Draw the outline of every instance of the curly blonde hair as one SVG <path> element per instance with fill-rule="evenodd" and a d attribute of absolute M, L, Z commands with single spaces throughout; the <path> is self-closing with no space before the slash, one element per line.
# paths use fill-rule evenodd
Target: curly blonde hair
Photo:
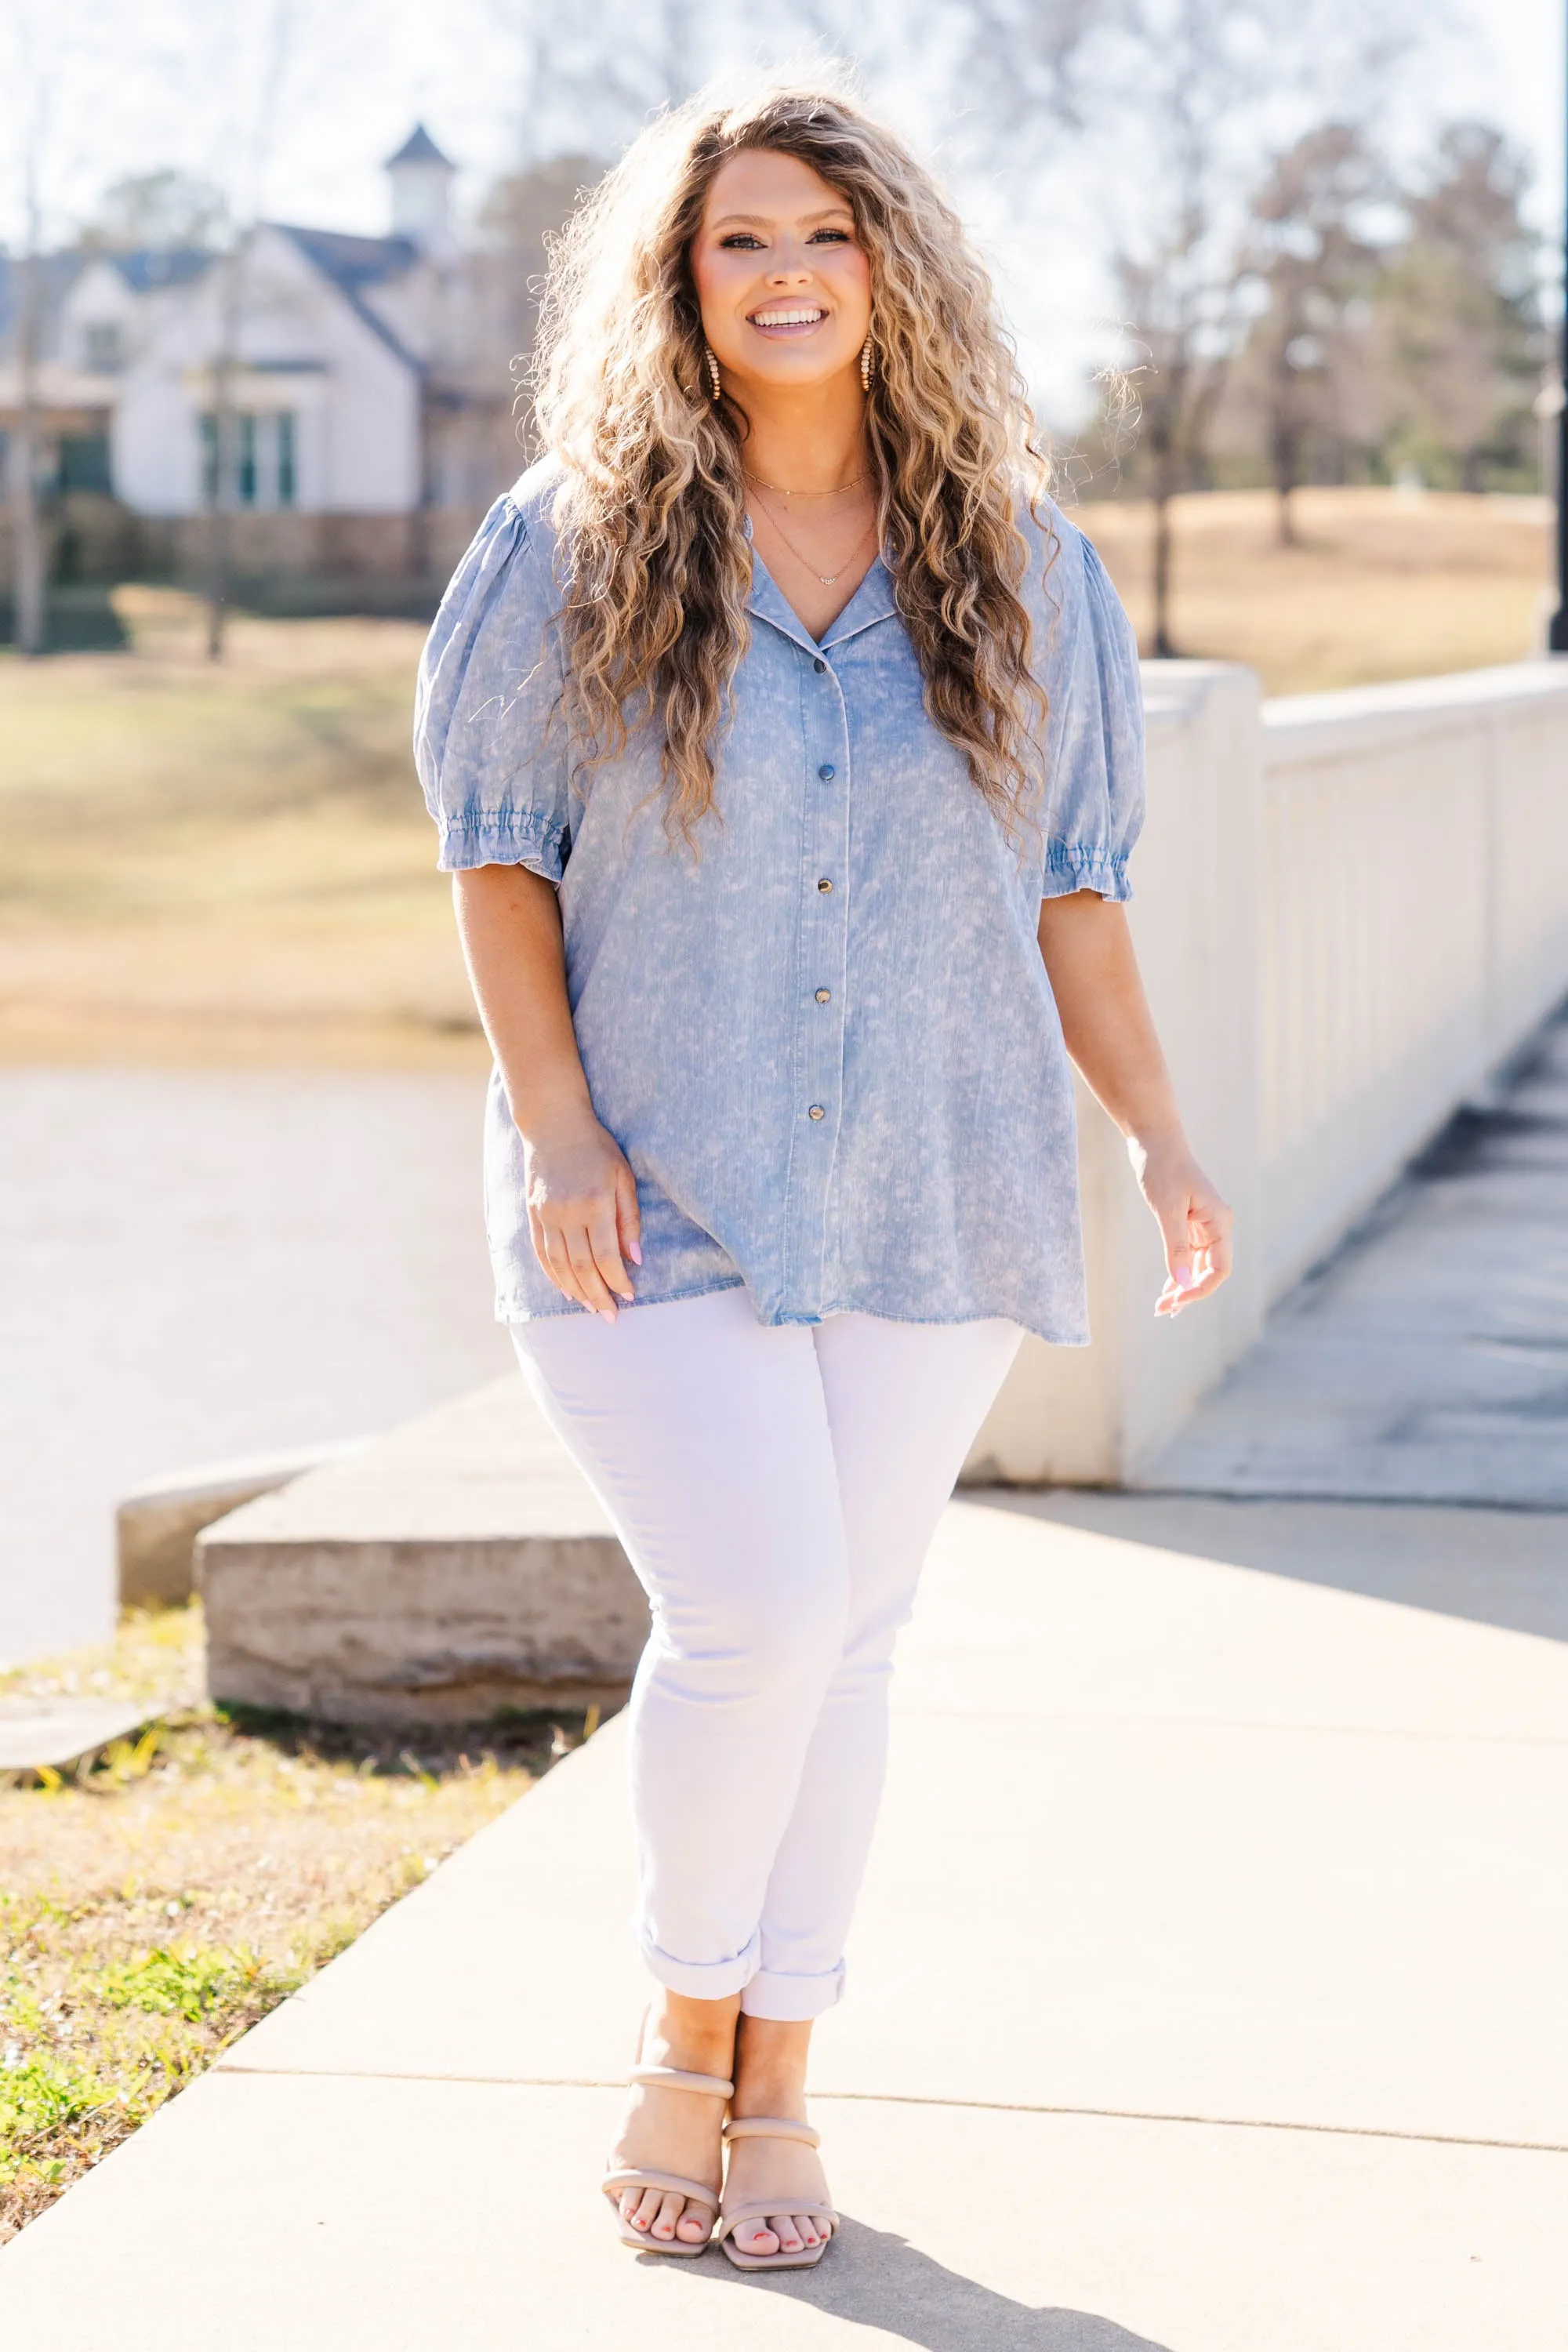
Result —
<path fill-rule="evenodd" d="M 1031 670 L 1031 620 L 1020 593 L 1029 551 L 1016 515 L 1021 494 L 1036 513 L 1047 479 L 1021 377 L 984 268 L 929 173 L 850 97 L 829 88 L 773 83 L 737 104 L 702 94 L 658 118 L 581 206 L 551 252 L 534 372 L 537 431 L 563 468 L 553 516 L 568 563 L 560 625 L 565 673 L 564 715 L 584 773 L 625 747 L 629 724 L 661 722 L 667 827 L 688 839 L 714 800 L 716 754 L 748 633 L 751 570 L 741 457 L 746 421 L 737 403 L 708 396 L 701 319 L 689 257 L 713 178 L 730 155 L 757 148 L 795 156 L 849 203 L 869 262 L 875 363 L 866 427 L 879 488 L 880 537 L 934 725 L 965 755 L 972 781 L 1015 835 L 1040 788 L 1046 698 Z"/>

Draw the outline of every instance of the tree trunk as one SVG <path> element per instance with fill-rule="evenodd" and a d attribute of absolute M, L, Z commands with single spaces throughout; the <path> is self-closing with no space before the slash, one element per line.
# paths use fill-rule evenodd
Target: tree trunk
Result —
<path fill-rule="evenodd" d="M 31 410 L 26 405 L 12 441 L 12 509 L 15 541 L 14 600 L 16 647 L 19 654 L 34 657 L 45 650 L 47 633 L 46 571 L 42 520 L 36 476 L 37 441 Z"/>
<path fill-rule="evenodd" d="M 1153 596 L 1153 624 L 1152 652 L 1155 658 L 1174 658 L 1176 654 L 1170 629 L 1173 542 L 1170 489 L 1163 486 L 1156 488 L 1154 497 Z"/>
<path fill-rule="evenodd" d="M 47 631 L 47 581 L 43 526 L 37 487 L 38 441 L 37 377 L 39 325 L 36 241 L 32 240 L 21 261 L 21 289 L 16 342 L 19 383 L 18 424 L 12 438 L 10 463 L 14 545 L 14 637 L 19 655 L 38 656 L 45 649 Z"/>
<path fill-rule="evenodd" d="M 1301 472 L 1302 434 L 1299 422 L 1289 410 L 1295 389 L 1287 373 L 1284 381 L 1276 384 L 1275 409 L 1270 436 L 1272 467 L 1277 499 L 1277 544 L 1283 548 L 1299 545 L 1292 500 L 1293 491 L 1299 487 Z"/>
<path fill-rule="evenodd" d="M 233 400 L 233 373 L 237 343 L 241 297 L 241 245 L 237 242 L 223 262 L 218 296 L 218 347 L 211 366 L 212 412 L 211 478 L 207 487 L 207 657 L 214 662 L 222 659 L 227 611 L 232 591 L 230 511 L 237 486 L 237 442 Z"/>
<path fill-rule="evenodd" d="M 214 390 L 211 484 L 207 503 L 207 657 L 214 662 L 222 659 L 230 586 L 230 542 L 228 500 L 228 477 L 233 457 L 232 416 L 227 394 L 227 369 L 221 365 L 214 371 Z"/>

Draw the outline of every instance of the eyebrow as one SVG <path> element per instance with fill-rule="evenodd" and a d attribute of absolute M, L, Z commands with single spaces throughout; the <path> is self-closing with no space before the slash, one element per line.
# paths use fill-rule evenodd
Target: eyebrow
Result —
<path fill-rule="evenodd" d="M 759 215 L 742 213 L 726 213 L 708 225 L 714 228 L 728 225 L 742 225 L 770 226 L 774 226 L 775 216 Z M 815 223 L 836 217 L 845 217 L 853 221 L 853 211 L 847 204 L 840 203 L 798 217 L 802 223 Z"/>

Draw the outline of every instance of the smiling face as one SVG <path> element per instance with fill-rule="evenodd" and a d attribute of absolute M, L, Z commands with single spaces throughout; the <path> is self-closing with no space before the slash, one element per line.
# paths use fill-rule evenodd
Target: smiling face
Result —
<path fill-rule="evenodd" d="M 742 390 L 749 381 L 780 389 L 814 387 L 842 373 L 855 373 L 870 322 L 870 270 L 849 204 L 806 164 L 788 153 L 749 148 L 729 157 L 713 178 L 689 258 L 707 341 L 720 362 L 725 383 Z"/>

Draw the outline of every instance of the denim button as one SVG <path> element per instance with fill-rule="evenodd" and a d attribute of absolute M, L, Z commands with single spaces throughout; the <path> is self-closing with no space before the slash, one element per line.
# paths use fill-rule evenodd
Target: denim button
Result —
<path fill-rule="evenodd" d="M 831 893 L 834 886 L 831 880 L 826 877 L 820 877 L 816 886 L 819 892 L 825 894 Z"/>
<path fill-rule="evenodd" d="M 825 1115 L 825 1108 L 820 1105 L 811 1105 L 809 1108 L 808 1116 L 814 1120 L 821 1120 Z"/>
<path fill-rule="evenodd" d="M 833 781 L 836 775 L 836 769 L 834 764 L 830 762 L 824 762 L 818 769 L 819 779 L 825 782 Z"/>
<path fill-rule="evenodd" d="M 814 659 L 814 668 L 816 673 L 820 674 L 826 671 L 827 666 L 825 660 L 819 656 Z"/>
<path fill-rule="evenodd" d="M 816 992 L 816 1001 L 819 1003 L 827 1003 L 830 1000 L 830 991 L 826 988 L 820 988 Z"/>

